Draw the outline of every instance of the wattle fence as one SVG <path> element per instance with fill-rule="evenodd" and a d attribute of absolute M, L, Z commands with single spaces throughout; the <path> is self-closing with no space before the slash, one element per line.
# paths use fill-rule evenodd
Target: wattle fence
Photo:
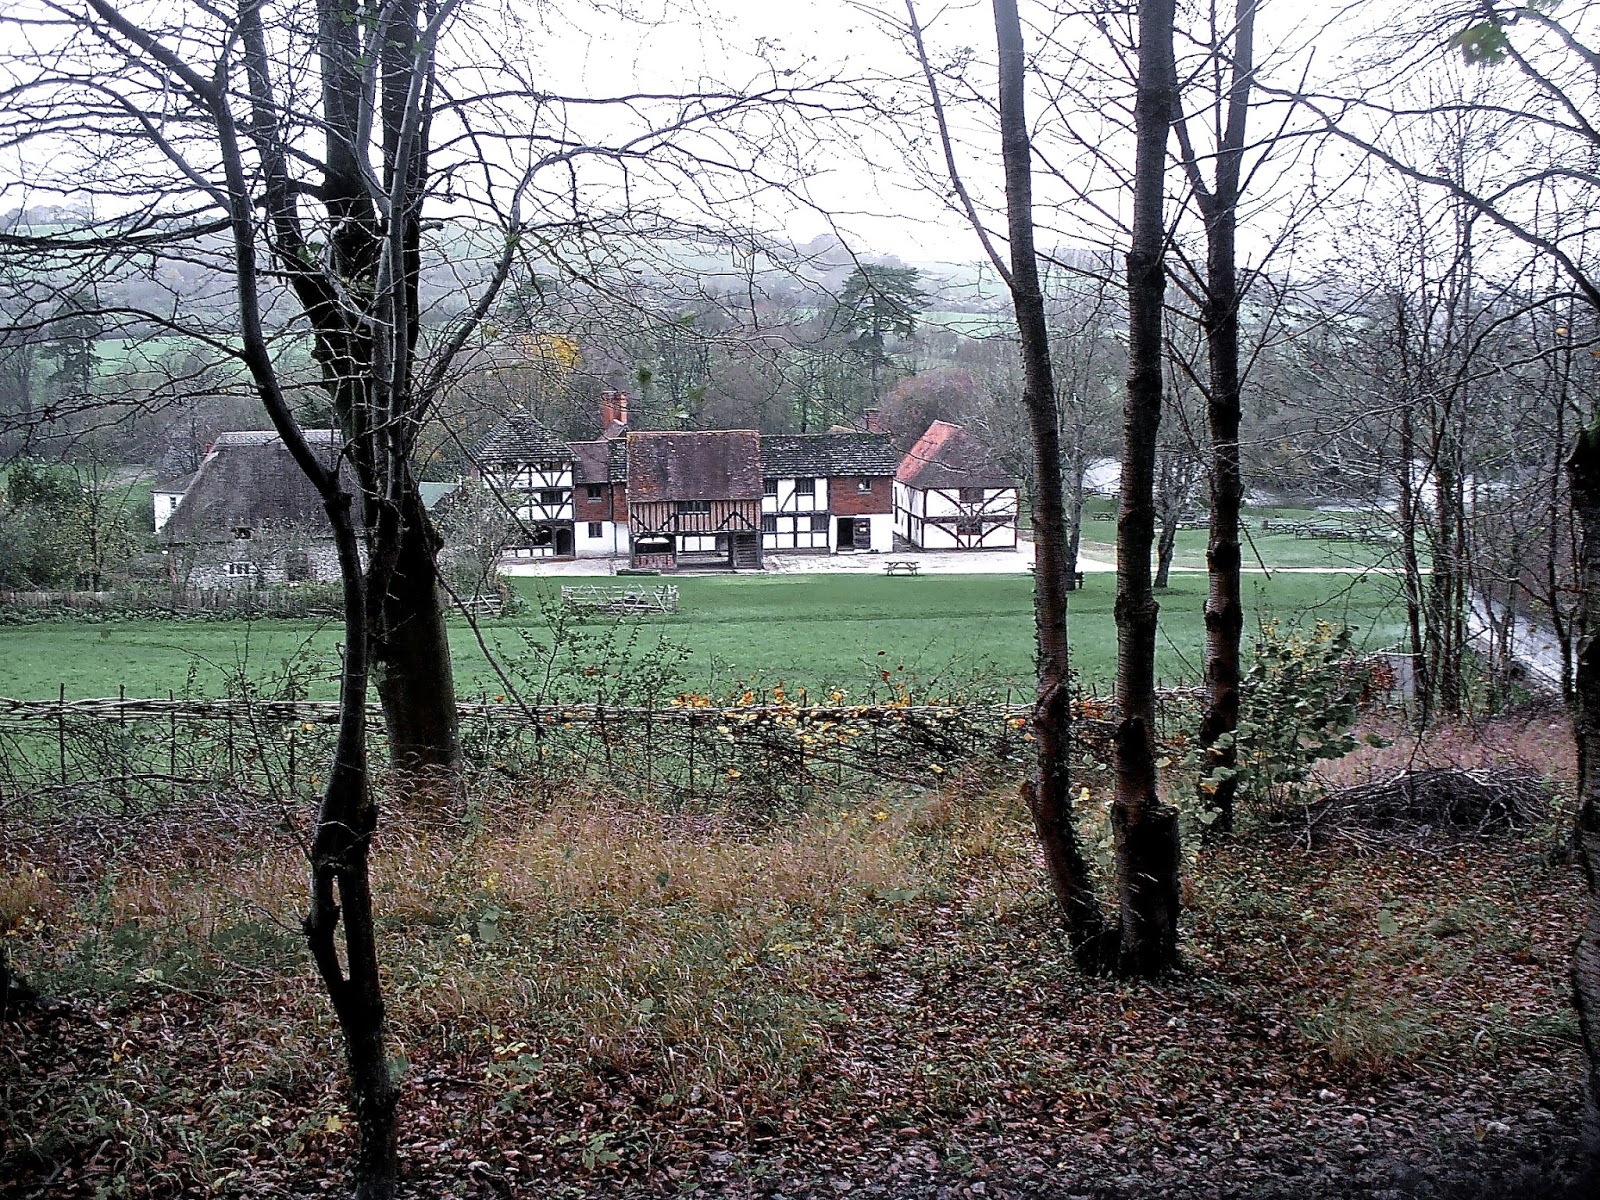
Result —
<path fill-rule="evenodd" d="M 696 695 L 656 706 L 474 702 L 458 708 L 469 777 L 479 786 L 545 792 L 592 788 L 682 802 L 784 803 L 820 788 L 934 784 L 963 768 L 1020 766 L 1028 756 L 1030 706 L 1018 704 L 822 704 L 773 702 L 720 706 Z M 69 700 L 0 700 L 0 809 L 51 808 L 58 803 L 131 812 L 188 797 L 229 794 L 309 801 L 321 785 L 332 749 L 338 711 L 332 702 L 118 698 Z M 1084 753 L 1098 755 L 1108 731 L 1101 706 L 1085 701 L 1077 725 Z M 374 762 L 384 757 L 381 711 L 373 705 Z"/>

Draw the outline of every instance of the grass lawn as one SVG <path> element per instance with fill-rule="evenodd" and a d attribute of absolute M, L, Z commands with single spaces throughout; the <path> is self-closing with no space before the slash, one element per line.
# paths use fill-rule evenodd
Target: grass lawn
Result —
<path fill-rule="evenodd" d="M 745 681 L 813 688 L 840 685 L 859 697 L 885 670 L 946 692 L 975 677 L 1022 682 L 1032 669 L 1031 579 L 1002 575 L 895 578 L 823 575 L 690 577 L 680 580 L 681 610 L 676 616 L 642 620 L 630 647 L 631 622 L 609 635 L 617 651 L 595 658 L 602 671 L 618 655 L 639 657 L 664 640 L 687 647 L 683 687 L 719 693 Z M 122 685 L 130 696 L 158 696 L 190 687 L 199 694 L 221 694 L 231 673 L 271 673 L 306 646 L 320 678 L 313 686 L 318 695 L 331 696 L 338 627 L 309 621 L 54 623 L 0 627 L 0 696 L 52 698 L 63 684 L 69 697 L 114 696 Z M 1247 636 L 1256 614 L 1343 620 L 1361 629 L 1357 643 L 1375 649 L 1398 640 L 1401 619 L 1390 578 L 1284 574 L 1246 578 Z M 1171 683 L 1196 681 L 1202 657 L 1204 576 L 1178 574 L 1163 597 L 1158 673 Z M 1071 603 L 1074 664 L 1087 686 L 1108 689 L 1115 659 L 1112 575 L 1093 574 Z M 451 627 L 458 687 L 464 695 L 503 690 L 464 622 Z M 485 638 L 504 658 L 526 653 L 523 638 L 549 637 L 538 608 L 521 618 L 484 623 Z M 532 599 L 558 592 L 559 580 L 518 579 L 515 584 Z M 608 627 L 591 623 L 584 632 L 603 640 Z"/>

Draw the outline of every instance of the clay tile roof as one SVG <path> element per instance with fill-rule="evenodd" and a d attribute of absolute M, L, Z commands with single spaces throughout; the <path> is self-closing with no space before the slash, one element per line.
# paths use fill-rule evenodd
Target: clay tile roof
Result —
<path fill-rule="evenodd" d="M 574 483 L 606 483 L 610 481 L 610 442 L 602 440 L 589 442 L 574 442 L 569 444 L 575 466 Z"/>
<path fill-rule="evenodd" d="M 507 415 L 490 430 L 474 449 L 472 456 L 477 463 L 504 462 L 563 462 L 572 460 L 573 454 L 569 445 L 538 420 L 526 412 L 518 411 Z"/>
<path fill-rule="evenodd" d="M 627 478 L 630 501 L 713 499 L 760 499 L 763 493 L 759 434 L 755 431 L 700 431 L 690 432 L 630 433 L 627 437 Z"/>
<path fill-rule="evenodd" d="M 269 524 L 311 526 L 321 536 L 331 536 L 321 499 L 275 431 L 233 431 L 219 435 L 191 481 L 177 507 L 157 535 L 162 544 L 232 540 L 236 528 L 258 529 Z M 342 436 L 331 430 L 307 430 L 304 436 L 331 465 L 343 447 Z"/>
<path fill-rule="evenodd" d="M 764 435 L 761 439 L 762 472 L 768 477 L 799 477 L 888 476 L 896 474 L 898 460 L 886 435 L 855 432 L 832 432 L 824 434 L 783 435 Z"/>
<path fill-rule="evenodd" d="M 895 477 L 902 484 L 921 489 L 970 487 L 1001 488 L 1017 486 L 1016 479 L 995 463 L 988 451 L 965 427 L 942 421 L 935 421 L 902 460 Z"/>

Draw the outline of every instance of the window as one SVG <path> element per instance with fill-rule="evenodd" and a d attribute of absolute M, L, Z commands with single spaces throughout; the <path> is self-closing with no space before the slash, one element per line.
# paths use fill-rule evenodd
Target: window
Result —
<path fill-rule="evenodd" d="M 590 483 L 585 485 L 586 498 L 590 501 L 597 501 L 602 499 L 604 494 L 604 485 L 599 483 Z"/>
<path fill-rule="evenodd" d="M 549 507 L 557 507 L 564 503 L 565 495 L 560 489 L 544 489 L 539 492 L 539 501 L 542 506 Z"/>
<path fill-rule="evenodd" d="M 816 513 L 811 516 L 811 529 L 812 533 L 821 532 L 825 533 L 828 529 L 829 525 L 829 518 L 827 513 Z"/>
<path fill-rule="evenodd" d="M 765 478 L 763 481 L 763 494 L 766 496 L 777 496 L 778 492 L 778 480 L 775 478 Z"/>
<path fill-rule="evenodd" d="M 815 496 L 815 478 L 801 478 L 796 480 L 794 489 L 796 495 L 800 495 Z"/>
<path fill-rule="evenodd" d="M 982 521 L 976 517 L 965 516 L 958 519 L 957 526 L 958 535 L 968 537 L 979 536 L 983 533 Z"/>
<path fill-rule="evenodd" d="M 873 480 L 868 477 L 862 477 L 857 479 L 856 488 L 859 493 L 870 493 L 873 489 Z"/>
<path fill-rule="evenodd" d="M 235 540 L 250 540 L 252 536 L 252 530 L 248 527 L 236 527 L 233 532 Z"/>
<path fill-rule="evenodd" d="M 711 502 L 708 498 L 700 500 L 681 500 L 676 503 L 676 511 L 681 514 L 709 514 L 711 510 Z"/>
<path fill-rule="evenodd" d="M 982 503 L 984 498 L 984 489 L 980 487 L 960 487 L 959 492 L 959 501 L 964 504 L 975 504 Z"/>
<path fill-rule="evenodd" d="M 591 539 L 600 539 L 603 535 L 603 524 L 600 522 L 587 522 L 587 536 Z"/>
<path fill-rule="evenodd" d="M 313 580 L 316 576 L 309 552 L 301 550 L 287 552 L 285 556 L 285 578 L 287 582 L 304 582 Z"/>
<path fill-rule="evenodd" d="M 255 571 L 254 564 L 247 562 L 228 562 L 226 566 L 226 573 L 230 578 L 252 577 Z"/>
<path fill-rule="evenodd" d="M 763 514 L 761 518 L 761 531 L 764 533 L 775 533 L 777 528 L 777 519 L 775 514 Z"/>

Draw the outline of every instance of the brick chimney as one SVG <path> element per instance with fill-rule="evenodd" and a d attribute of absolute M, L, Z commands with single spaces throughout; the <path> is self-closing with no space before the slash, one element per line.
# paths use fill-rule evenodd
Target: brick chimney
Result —
<path fill-rule="evenodd" d="M 883 432 L 882 428 L 880 411 L 874 408 L 862 411 L 862 420 L 865 432 L 876 434 Z"/>
<path fill-rule="evenodd" d="M 624 390 L 602 392 L 600 399 L 600 421 L 602 437 L 608 438 L 616 436 L 625 431 L 629 420 L 629 394 Z"/>

